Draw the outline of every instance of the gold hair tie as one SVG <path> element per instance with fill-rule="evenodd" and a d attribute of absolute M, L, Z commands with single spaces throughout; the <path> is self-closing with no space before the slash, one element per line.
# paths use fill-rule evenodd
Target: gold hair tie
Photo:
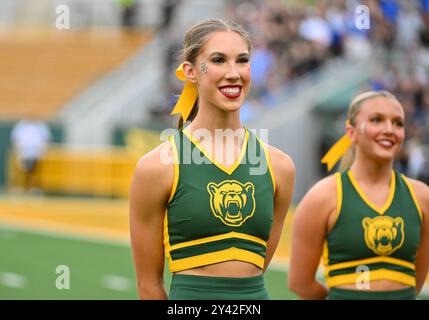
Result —
<path fill-rule="evenodd" d="M 176 77 L 182 81 L 186 81 L 185 85 L 179 98 L 171 113 L 172 115 L 180 113 L 183 119 L 183 122 L 187 120 L 192 109 L 198 96 L 198 92 L 197 88 L 195 84 L 187 80 L 185 74 L 183 70 L 183 62 L 176 70 Z"/>
<path fill-rule="evenodd" d="M 345 134 L 334 144 L 324 156 L 321 161 L 321 163 L 326 163 L 328 168 L 328 171 L 332 171 L 331 170 L 338 161 L 344 154 L 348 149 L 351 146 L 352 142 L 348 136 L 349 135 Z M 347 120 L 345 125 L 349 124 L 349 121 Z"/>

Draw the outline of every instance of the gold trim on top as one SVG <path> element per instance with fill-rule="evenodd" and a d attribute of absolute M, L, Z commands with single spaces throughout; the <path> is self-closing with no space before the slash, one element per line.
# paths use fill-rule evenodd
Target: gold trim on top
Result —
<path fill-rule="evenodd" d="M 248 136 L 249 136 L 247 128 L 243 128 L 245 129 L 245 135 L 244 140 L 242 144 L 240 152 L 237 158 L 232 166 L 228 168 L 214 160 L 210 154 L 202 147 L 198 140 L 195 139 L 191 134 L 184 130 L 183 131 L 184 134 L 204 155 L 206 157 L 216 166 L 223 171 L 228 174 L 231 175 L 239 165 L 241 162 L 245 154 L 247 148 L 248 140 Z"/>
<path fill-rule="evenodd" d="M 322 254 L 322 260 L 324 265 L 327 266 L 329 265 L 329 251 L 328 242 L 329 241 L 325 240 L 323 245 Z M 325 269 L 326 271 L 326 268 Z"/>
<path fill-rule="evenodd" d="M 172 258 L 170 254 L 171 249 L 169 240 L 168 223 L 168 209 L 165 210 L 163 225 L 163 235 L 164 253 L 165 255 L 169 262 L 170 260 L 171 262 Z"/>
<path fill-rule="evenodd" d="M 170 260 L 169 267 L 170 272 L 175 272 L 189 269 L 212 264 L 228 261 L 235 260 L 247 262 L 254 264 L 263 270 L 265 258 L 256 253 L 234 247 L 223 250 L 199 255 L 175 260 Z"/>
<path fill-rule="evenodd" d="M 408 268 L 412 270 L 415 270 L 415 266 L 413 263 L 403 260 L 391 257 L 381 256 L 377 257 L 375 257 L 363 259 L 344 262 L 331 265 L 325 266 L 325 271 L 328 272 L 335 270 L 343 269 L 361 265 L 364 265 L 378 263 L 383 262 L 401 266 Z"/>
<path fill-rule="evenodd" d="M 377 269 L 379 270 L 368 271 L 369 281 L 382 280 L 390 280 L 395 281 L 409 286 L 416 287 L 416 281 L 414 276 L 408 275 L 401 272 L 391 270 L 383 269 Z M 357 280 L 362 277 L 362 273 L 354 273 L 348 274 L 335 276 L 326 278 L 326 283 L 329 288 L 345 284 L 355 284 Z"/>
<path fill-rule="evenodd" d="M 337 172 L 335 174 L 337 189 L 337 207 L 334 221 L 331 228 L 328 233 L 332 230 L 337 222 L 342 208 L 343 194 L 342 186 L 341 173 Z"/>
<path fill-rule="evenodd" d="M 343 196 L 342 183 L 341 177 L 341 173 L 337 172 L 338 173 L 335 173 L 337 185 L 337 207 L 335 223 L 336 223 L 337 220 L 342 207 Z"/>
<path fill-rule="evenodd" d="M 382 215 L 385 213 L 392 203 L 394 197 L 395 191 L 395 175 L 393 169 L 391 172 L 391 177 L 389 194 L 387 199 L 385 203 L 382 207 L 379 207 L 366 197 L 366 196 L 355 179 L 351 171 L 352 170 L 348 170 L 347 174 L 353 186 L 364 202 L 375 211 L 380 214 Z"/>
<path fill-rule="evenodd" d="M 167 203 L 170 203 L 176 191 L 178 183 L 179 173 L 179 164 L 177 147 L 173 136 L 170 136 L 168 139 L 170 142 L 172 150 L 174 162 L 174 175 L 172 188 L 169 199 Z"/>
<path fill-rule="evenodd" d="M 242 233 L 234 232 L 229 232 L 229 233 L 198 239 L 184 242 L 176 244 L 172 246 L 171 246 L 170 250 L 173 250 L 191 246 L 196 245 L 222 240 L 230 238 L 236 238 L 243 239 L 255 242 L 260 244 L 266 247 L 267 245 L 265 241 L 257 237 Z"/>
<path fill-rule="evenodd" d="M 272 167 L 271 160 L 269 152 L 268 147 L 263 141 L 261 141 L 259 137 L 255 134 L 256 139 L 258 140 L 260 144 L 264 151 L 267 164 L 270 174 L 273 186 L 273 190 L 275 194 L 276 188 L 276 181 L 273 168 Z"/>
<path fill-rule="evenodd" d="M 179 158 L 176 143 L 174 140 L 174 136 L 169 136 L 167 141 L 170 141 L 171 149 L 172 154 L 173 153 L 174 169 L 173 186 L 172 184 L 169 200 L 168 198 L 167 206 L 173 198 L 176 191 L 179 179 Z M 171 260 L 170 251 L 171 251 L 170 246 L 170 236 L 168 233 L 168 210 L 166 207 L 164 217 L 164 226 L 163 230 L 164 236 L 164 249 L 165 255 L 168 260 Z"/>
<path fill-rule="evenodd" d="M 401 174 L 401 178 L 402 177 L 410 192 L 412 198 L 416 207 L 420 217 L 420 221 L 422 222 L 423 221 L 423 217 L 421 209 L 417 200 L 417 198 L 415 194 L 414 189 L 410 182 L 408 181 L 407 177 L 403 174 Z"/>
<path fill-rule="evenodd" d="M 172 188 L 169 199 L 167 203 L 170 203 L 176 191 L 178 183 L 179 173 L 179 166 L 178 153 L 175 141 L 174 136 L 170 136 L 168 139 L 170 143 L 172 150 L 174 162 L 174 175 Z M 163 227 L 163 236 L 164 252 L 167 259 L 171 261 L 171 257 L 170 252 L 171 251 L 169 239 L 168 224 L 168 209 L 166 208 L 164 216 Z"/>

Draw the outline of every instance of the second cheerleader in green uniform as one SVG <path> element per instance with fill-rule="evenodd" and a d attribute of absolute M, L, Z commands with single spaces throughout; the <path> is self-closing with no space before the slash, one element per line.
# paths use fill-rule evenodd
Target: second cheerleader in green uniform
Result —
<path fill-rule="evenodd" d="M 422 288 L 427 274 L 429 263 L 429 187 L 423 183 L 406 177 L 393 169 L 393 160 L 400 150 L 405 136 L 403 107 L 393 95 L 385 91 L 375 92 L 371 91 L 358 95 L 350 105 L 346 127 L 347 133 L 335 147 L 340 149 L 338 156 L 351 143 L 342 163 L 343 172 L 338 172 L 318 182 L 305 196 L 296 209 L 293 228 L 291 264 L 289 275 L 289 287 L 304 299 L 415 299 Z M 321 256 L 325 267 L 325 285 L 315 278 Z M 333 165 L 337 158 L 335 149 L 325 157 L 329 166 Z"/>

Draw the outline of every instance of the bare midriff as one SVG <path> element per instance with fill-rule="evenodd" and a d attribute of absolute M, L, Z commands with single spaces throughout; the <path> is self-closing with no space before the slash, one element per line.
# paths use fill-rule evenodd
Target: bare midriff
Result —
<path fill-rule="evenodd" d="M 199 267 L 176 272 L 176 274 L 183 274 L 194 275 L 207 276 L 230 277 L 252 277 L 257 276 L 262 274 L 262 270 L 254 264 L 240 261 L 234 261 L 227 261 L 223 262 Z"/>
<path fill-rule="evenodd" d="M 410 287 L 407 285 L 396 281 L 386 280 L 373 280 L 375 281 L 370 281 L 368 288 L 359 288 L 354 284 L 347 284 L 336 286 L 336 288 L 353 290 L 366 291 L 391 291 L 404 289 Z"/>

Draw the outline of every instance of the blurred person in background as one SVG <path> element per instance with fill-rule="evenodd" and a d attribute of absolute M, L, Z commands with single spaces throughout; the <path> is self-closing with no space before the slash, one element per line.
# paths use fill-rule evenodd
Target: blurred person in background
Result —
<path fill-rule="evenodd" d="M 344 170 L 321 180 L 307 193 L 296 209 L 292 237 L 292 249 L 288 283 L 289 288 L 305 299 L 415 299 L 423 287 L 429 265 L 429 187 L 421 181 L 408 178 L 393 169 L 393 161 L 400 151 L 405 137 L 404 120 L 404 110 L 396 98 L 387 91 L 369 91 L 359 95 L 351 102 L 348 113 L 346 128 L 346 134 L 322 162 L 327 161 L 329 170 L 346 148 L 340 170 Z M 315 278 L 322 255 L 325 268 L 326 287 Z M 335 149 L 340 146 L 345 147 L 341 150 Z M 330 158 L 332 154 L 337 157 Z"/>
<path fill-rule="evenodd" d="M 271 76 L 275 70 L 275 57 L 273 52 L 269 49 L 261 38 L 254 38 L 253 42 L 254 46 L 252 56 L 252 90 L 251 95 L 258 97 L 262 96 L 268 93 L 269 90 L 268 85 Z"/>
<path fill-rule="evenodd" d="M 140 3 L 136 0 L 117 0 L 117 1 L 121 8 L 121 20 L 122 26 L 128 30 L 132 30 L 138 26 L 138 12 Z"/>
<path fill-rule="evenodd" d="M 406 154 L 408 158 L 406 172 L 409 177 L 417 179 L 420 174 L 423 170 L 425 161 L 424 148 L 422 141 L 422 130 L 420 126 L 414 125 L 410 128 L 414 131 L 410 139 L 408 139 L 404 147 L 406 150 Z"/>
<path fill-rule="evenodd" d="M 168 30 L 174 18 L 174 16 L 175 12 L 180 5 L 181 0 L 162 0 L 161 4 L 162 10 L 162 21 L 160 25 L 161 30 Z"/>
<path fill-rule="evenodd" d="M 137 165 L 130 189 L 130 233 L 140 299 L 269 299 L 263 276 L 272 258 L 278 243 L 292 195 L 295 171 L 292 160 L 284 152 L 267 145 L 241 123 L 240 110 L 249 92 L 251 84 L 250 58 L 252 46 L 248 34 L 240 25 L 210 18 L 192 26 L 186 34 L 184 44 L 184 61 L 176 71 L 180 79 L 186 81 L 185 88 L 173 111 L 183 114 L 178 123 L 179 130 L 164 143 L 140 159 Z M 163 284 L 164 262 L 166 257 L 173 276 L 168 298 Z M 219 132 L 228 134 L 217 140 Z M 189 124 L 183 129 L 184 120 L 190 120 Z M 253 169 L 264 169 L 257 173 L 252 173 Z M 167 156 L 175 161 L 164 161 Z M 250 160 L 257 155 L 257 161 Z"/>
<path fill-rule="evenodd" d="M 426 183 L 427 184 L 429 184 L 429 148 L 428 146 L 424 146 L 423 150 L 423 154 L 424 160 L 421 171 L 420 171 L 418 176 L 417 179 Z"/>
<path fill-rule="evenodd" d="M 21 170 L 23 175 L 23 187 L 25 191 L 40 193 L 42 191 L 37 180 L 36 170 L 39 162 L 42 158 L 52 138 L 51 132 L 47 124 L 36 116 L 30 115 L 30 116 L 17 122 L 13 127 L 11 133 L 11 141 Z"/>

